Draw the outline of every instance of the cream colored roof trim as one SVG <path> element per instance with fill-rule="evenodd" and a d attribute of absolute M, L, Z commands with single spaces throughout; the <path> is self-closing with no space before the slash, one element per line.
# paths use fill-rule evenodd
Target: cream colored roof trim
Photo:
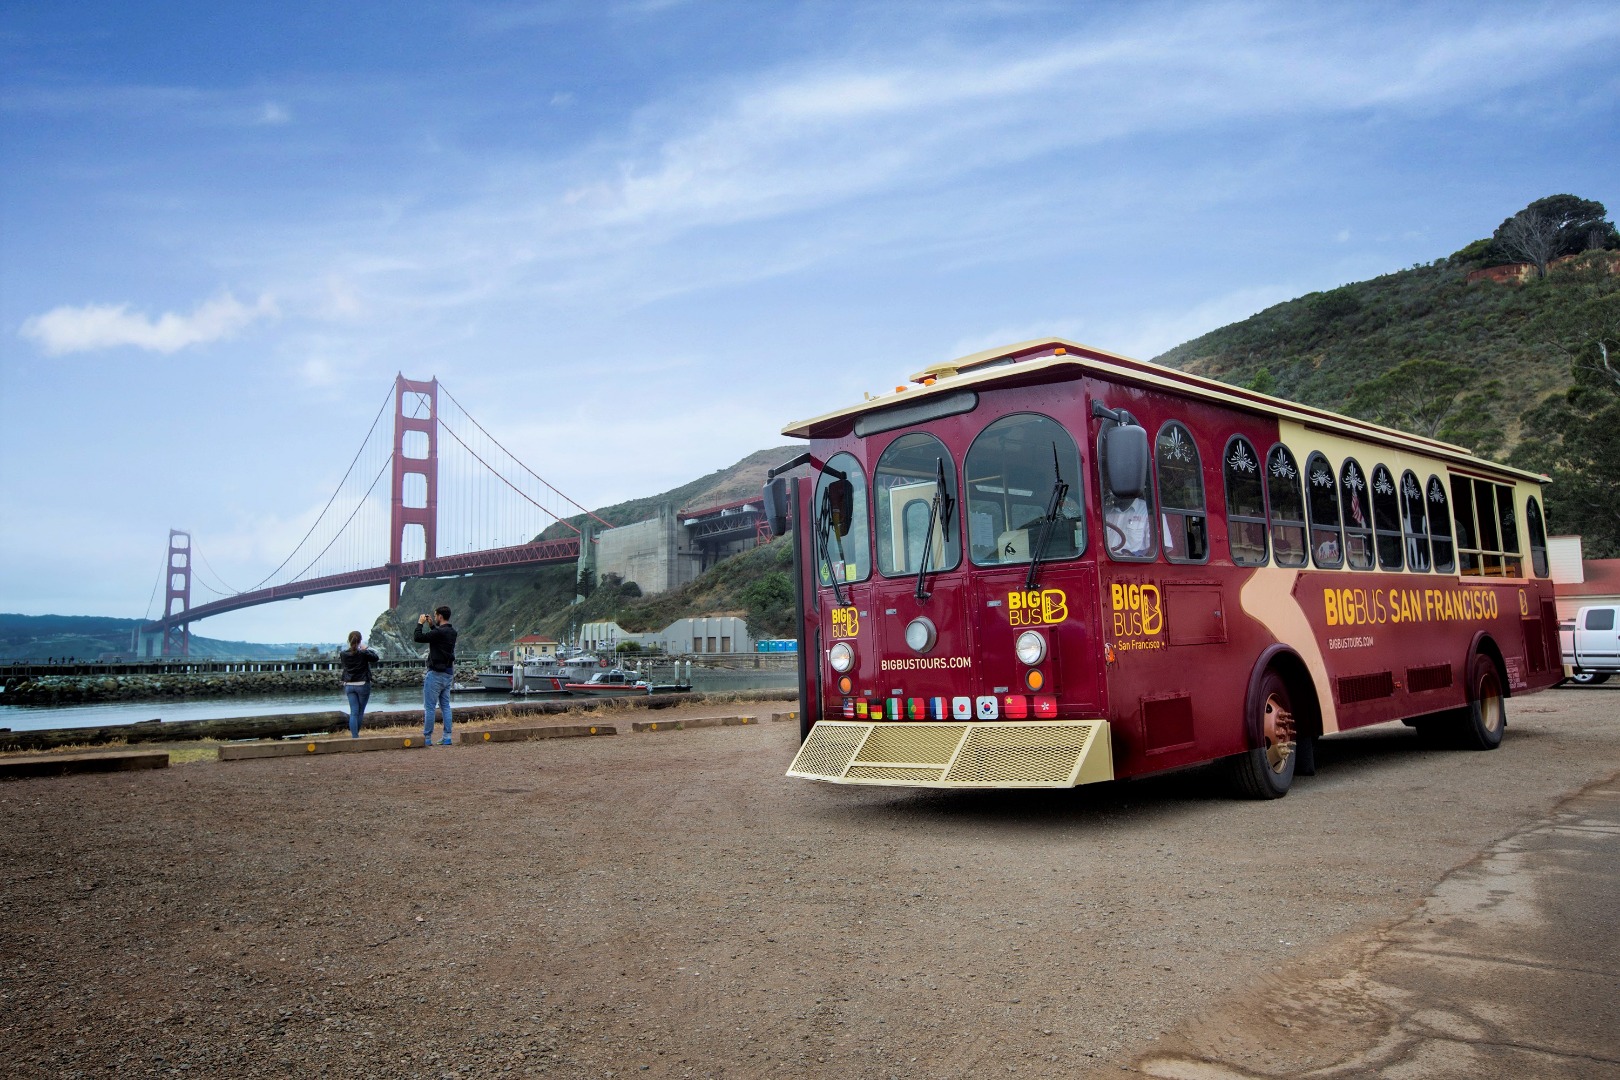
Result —
<path fill-rule="evenodd" d="M 927 368 L 911 377 L 917 385 L 901 391 L 873 396 L 858 404 L 793 423 L 781 429 L 785 436 L 808 439 L 817 428 L 900 404 L 920 401 L 946 393 L 989 388 L 1014 376 L 1021 378 L 1046 371 L 1090 372 L 1252 411 L 1272 413 L 1300 424 L 1367 441 L 1414 450 L 1462 466 L 1544 483 L 1544 475 L 1489 461 L 1460 446 L 1229 385 L 1210 379 L 1154 365 L 1060 338 L 1047 338 L 986 350 Z M 1026 360 L 1017 359 L 1057 349 L 1065 353 Z"/>

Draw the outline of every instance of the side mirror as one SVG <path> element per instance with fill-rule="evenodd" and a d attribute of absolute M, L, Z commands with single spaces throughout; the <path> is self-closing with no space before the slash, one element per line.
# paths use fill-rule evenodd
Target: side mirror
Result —
<path fill-rule="evenodd" d="M 1148 465 L 1148 437 L 1144 428 L 1135 424 L 1117 424 L 1108 428 L 1103 435 L 1107 477 L 1110 494 L 1119 499 L 1133 499 L 1141 496 L 1147 487 Z"/>
<path fill-rule="evenodd" d="M 767 522 L 773 537 L 780 537 L 789 530 L 789 503 L 788 480 L 784 477 L 776 477 L 769 481 L 763 488 L 763 505 Z"/>
<path fill-rule="evenodd" d="M 825 487 L 822 498 L 822 518 L 831 522 L 838 537 L 847 536 L 852 525 L 854 509 L 854 488 L 852 482 L 847 479 L 834 479 Z"/>

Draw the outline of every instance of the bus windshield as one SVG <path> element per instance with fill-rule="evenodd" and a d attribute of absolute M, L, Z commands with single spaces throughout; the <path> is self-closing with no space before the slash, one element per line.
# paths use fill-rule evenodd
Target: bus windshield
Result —
<path fill-rule="evenodd" d="M 977 437 L 966 457 L 965 472 L 970 558 L 975 565 L 987 566 L 1029 563 L 1040 534 L 1054 485 L 1061 480 L 1071 485 L 1048 535 L 1042 559 L 1048 561 L 1075 558 L 1087 545 L 1081 508 L 1083 479 L 1075 440 L 1055 420 L 1036 414 L 1014 414 L 993 422 Z"/>
<path fill-rule="evenodd" d="M 929 571 L 953 569 L 960 560 L 960 530 L 947 520 L 936 520 L 935 502 L 941 473 L 946 483 L 938 505 L 955 504 L 956 484 L 954 462 L 944 445 L 932 435 L 914 432 L 900 437 L 882 452 L 874 471 L 876 529 L 879 570 L 886 575 L 914 574 L 922 568 L 925 538 L 930 536 L 928 562 Z"/>

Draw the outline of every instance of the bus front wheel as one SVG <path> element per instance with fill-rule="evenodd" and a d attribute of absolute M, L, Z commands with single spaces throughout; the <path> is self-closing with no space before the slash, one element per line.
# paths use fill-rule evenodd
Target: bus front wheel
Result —
<path fill-rule="evenodd" d="M 1507 722 L 1501 677 L 1494 660 L 1482 653 L 1476 653 L 1470 662 L 1468 684 L 1468 703 L 1461 711 L 1457 719 L 1456 732 L 1462 747 L 1477 750 L 1493 750 L 1501 743 Z"/>
<path fill-rule="evenodd" d="M 1254 747 L 1233 760 L 1234 780 L 1239 794 L 1248 798 L 1275 799 L 1286 795 L 1293 781 L 1297 760 L 1297 735 L 1291 698 L 1286 682 L 1273 670 L 1267 670 L 1260 683 L 1247 728 Z"/>

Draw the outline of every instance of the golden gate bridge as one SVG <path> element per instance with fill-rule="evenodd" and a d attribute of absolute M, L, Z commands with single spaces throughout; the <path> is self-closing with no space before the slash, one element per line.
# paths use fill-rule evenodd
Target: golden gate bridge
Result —
<path fill-rule="evenodd" d="M 171 529 L 161 585 L 166 597 L 162 617 L 150 618 L 156 586 L 141 635 L 162 635 L 162 655 L 189 655 L 189 624 L 207 617 L 262 604 L 340 590 L 389 585 L 389 607 L 397 607 L 403 582 L 414 577 L 454 575 L 573 562 L 580 556 L 581 529 L 567 519 L 582 513 L 607 528 L 612 526 L 541 478 L 473 419 L 437 379 L 416 382 L 400 374 L 331 498 L 290 554 L 262 580 L 248 589 L 233 589 L 214 572 L 186 530 Z M 192 605 L 192 584 L 218 597 Z M 540 534 L 555 523 L 563 535 L 541 541 Z M 381 422 L 393 406 L 392 430 Z"/>

